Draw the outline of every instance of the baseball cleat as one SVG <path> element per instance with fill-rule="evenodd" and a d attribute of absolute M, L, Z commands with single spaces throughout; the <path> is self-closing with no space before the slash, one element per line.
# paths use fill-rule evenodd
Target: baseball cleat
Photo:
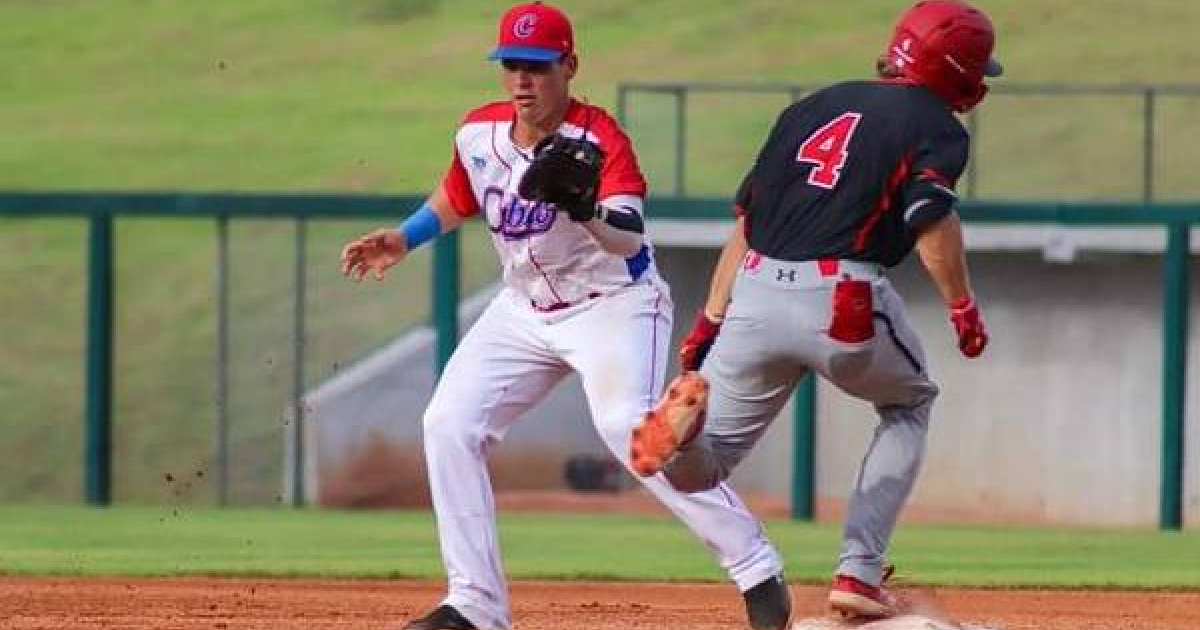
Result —
<path fill-rule="evenodd" d="M 649 477 L 659 472 L 681 446 L 685 445 L 697 436 L 703 427 L 708 390 L 708 382 L 697 372 L 685 372 L 671 382 L 666 393 L 655 408 L 647 412 L 642 422 L 634 428 L 631 449 L 632 465 L 636 472 L 643 477 Z"/>
<path fill-rule="evenodd" d="M 753 630 L 782 630 L 787 627 L 791 612 L 791 602 L 788 587 L 782 575 L 776 575 L 760 583 L 743 593 L 749 624 Z"/>
<path fill-rule="evenodd" d="M 475 626 L 456 609 L 450 605 L 442 604 L 426 615 L 411 621 L 404 626 L 402 630 L 476 630 Z"/>
<path fill-rule="evenodd" d="M 835 575 L 828 597 L 830 606 L 834 613 L 847 620 L 870 620 L 891 617 L 899 613 L 899 603 L 896 597 L 882 586 L 874 586 L 848 575 Z"/>

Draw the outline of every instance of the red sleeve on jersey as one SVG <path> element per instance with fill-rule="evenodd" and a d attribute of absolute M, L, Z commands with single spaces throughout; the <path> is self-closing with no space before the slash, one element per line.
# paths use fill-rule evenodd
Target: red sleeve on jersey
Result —
<path fill-rule="evenodd" d="M 480 208 L 456 144 L 452 161 L 442 181 L 442 186 L 456 213 L 466 218 L 478 213 Z M 482 122 L 499 122 L 511 120 L 514 114 L 514 110 L 511 101 L 494 101 L 471 110 L 464 117 L 462 124 Z"/>
<path fill-rule="evenodd" d="M 630 141 L 622 132 L 620 136 L 621 140 L 607 145 L 608 151 L 604 168 L 601 175 L 601 183 L 598 197 L 602 199 L 615 195 L 624 194 L 645 197 L 647 190 L 647 184 L 639 166 Z"/>
<path fill-rule="evenodd" d="M 480 209 L 472 188 L 465 168 L 462 164 L 458 150 L 456 145 L 451 163 L 443 179 L 442 186 L 455 212 L 461 216 L 468 217 L 478 213 Z"/>
<path fill-rule="evenodd" d="M 647 190 L 647 184 L 640 167 L 630 139 L 617 122 L 601 108 L 589 105 L 584 105 L 569 112 L 568 119 L 574 124 L 587 127 L 596 137 L 606 154 L 598 195 L 599 199 L 624 194 L 645 197 Z"/>

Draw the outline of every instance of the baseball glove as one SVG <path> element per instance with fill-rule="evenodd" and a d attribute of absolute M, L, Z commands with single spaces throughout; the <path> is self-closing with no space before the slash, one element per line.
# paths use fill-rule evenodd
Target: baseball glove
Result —
<path fill-rule="evenodd" d="M 603 150 L 596 144 L 584 138 L 569 138 L 556 133 L 540 141 L 535 148 L 532 162 L 522 177 L 517 191 L 525 199 L 550 203 L 568 214 L 572 221 L 584 222 L 596 217 L 597 193 L 605 156 Z"/>

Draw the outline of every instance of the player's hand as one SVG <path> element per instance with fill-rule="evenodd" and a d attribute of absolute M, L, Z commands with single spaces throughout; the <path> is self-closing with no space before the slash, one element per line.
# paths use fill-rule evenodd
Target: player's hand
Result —
<path fill-rule="evenodd" d="M 714 342 L 720 329 L 721 323 L 710 319 L 702 308 L 697 314 L 696 320 L 692 329 L 682 342 L 680 353 L 680 360 L 682 371 L 687 372 L 699 370 Z"/>
<path fill-rule="evenodd" d="M 407 252 L 403 236 L 399 230 L 392 228 L 381 228 L 349 242 L 343 249 L 341 255 L 341 268 L 344 276 L 360 281 L 372 272 L 376 280 L 382 280 L 387 269 L 401 261 Z"/>
<path fill-rule="evenodd" d="M 968 358 L 978 357 L 983 351 L 989 340 L 984 321 L 978 306 L 973 297 L 968 296 L 955 301 L 950 307 L 950 318 L 958 337 L 959 350 Z"/>

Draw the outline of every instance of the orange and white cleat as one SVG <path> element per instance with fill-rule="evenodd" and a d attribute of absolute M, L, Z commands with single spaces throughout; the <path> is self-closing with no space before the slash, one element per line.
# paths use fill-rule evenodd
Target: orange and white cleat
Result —
<path fill-rule="evenodd" d="M 703 429 L 709 384 L 698 372 L 691 371 L 676 377 L 669 385 L 665 395 L 651 411 L 647 412 L 642 422 L 634 428 L 631 449 L 632 466 L 640 476 L 649 477 L 660 471 L 679 449 L 698 436 Z"/>

